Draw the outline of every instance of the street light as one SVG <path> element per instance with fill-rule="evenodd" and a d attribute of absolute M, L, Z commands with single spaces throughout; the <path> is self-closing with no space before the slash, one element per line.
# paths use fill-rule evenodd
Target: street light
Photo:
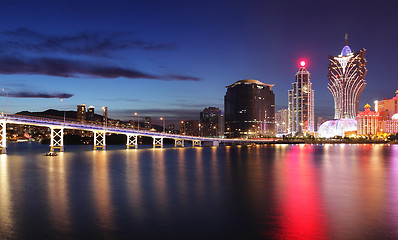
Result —
<path fill-rule="evenodd" d="M 139 124 L 140 124 L 139 120 L 139 116 L 137 112 L 135 112 L 134 115 L 138 117 L 138 131 L 139 129 Z"/>
<path fill-rule="evenodd" d="M 107 107 L 102 107 L 104 120 L 105 120 L 105 128 L 107 128 Z"/>
<path fill-rule="evenodd" d="M 185 130 L 185 125 L 184 121 L 181 121 L 181 124 L 183 124 L 183 131 L 184 129 L 183 134 L 184 135 L 186 135 Z"/>
<path fill-rule="evenodd" d="M 159 119 L 163 121 L 163 133 L 165 133 L 165 119 L 162 117 Z"/>
<path fill-rule="evenodd" d="M 6 118 L 8 115 L 8 90 L 4 88 L 2 90 L 6 92 Z"/>

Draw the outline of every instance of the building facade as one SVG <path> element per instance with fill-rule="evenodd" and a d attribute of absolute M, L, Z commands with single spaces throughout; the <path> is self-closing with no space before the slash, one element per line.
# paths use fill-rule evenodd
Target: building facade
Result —
<path fill-rule="evenodd" d="M 77 105 L 77 121 L 81 122 L 85 122 L 86 120 L 86 108 L 85 104 L 81 104 L 83 105 Z"/>
<path fill-rule="evenodd" d="M 275 136 L 275 96 L 272 90 L 273 84 L 265 84 L 257 80 L 249 79 L 238 81 L 233 84 L 226 87 L 227 91 L 224 98 L 225 116 L 225 136 L 229 138 L 252 138 L 264 136 Z"/>
<path fill-rule="evenodd" d="M 289 120 L 288 115 L 289 117 L 288 110 L 289 109 L 281 109 L 275 113 L 276 125 L 276 133 L 279 134 L 287 134 L 288 132 L 288 124 Z"/>
<path fill-rule="evenodd" d="M 95 110 L 94 106 L 89 106 L 87 109 L 86 120 L 89 121 L 94 121 L 94 117 L 95 115 L 94 110 Z"/>
<path fill-rule="evenodd" d="M 310 80 L 310 74 L 305 67 L 305 62 L 301 61 L 301 66 L 295 76 L 296 82 L 292 83 L 292 89 L 288 91 L 288 110 L 289 116 L 288 127 L 288 131 L 294 135 L 301 135 L 305 133 L 313 133 L 315 129 L 314 108 L 314 91 L 312 88 L 312 84 Z"/>
<path fill-rule="evenodd" d="M 329 81 L 328 88 L 332 94 L 334 99 L 335 113 L 335 119 L 356 119 L 358 111 L 359 98 L 366 85 L 365 77 L 367 72 L 366 66 L 367 62 L 365 58 L 366 49 L 363 49 L 355 53 L 353 53 L 347 42 L 347 34 L 345 44 L 339 56 L 329 56 L 328 77 Z"/>
<path fill-rule="evenodd" d="M 357 115 L 357 134 L 360 135 L 377 135 L 377 134 L 379 130 L 379 123 L 380 117 L 378 113 L 370 110 L 370 106 L 371 105 L 367 104 L 365 106 L 365 110 Z"/>
<path fill-rule="evenodd" d="M 375 101 L 375 110 L 380 112 L 380 113 L 382 120 L 390 120 L 392 116 L 398 113 L 398 90 L 395 92 L 396 94 L 397 95 L 390 99 L 384 98 L 383 100 L 379 101 Z"/>
<path fill-rule="evenodd" d="M 181 121 L 180 124 L 180 134 L 183 135 L 195 136 L 199 136 L 199 129 L 200 125 L 199 124 L 199 120 L 189 120 L 187 121 Z"/>
<path fill-rule="evenodd" d="M 146 130 L 151 130 L 152 126 L 151 121 L 151 117 L 145 117 L 145 121 L 144 126 Z"/>
<path fill-rule="evenodd" d="M 201 136 L 210 137 L 216 137 L 220 136 L 219 133 L 220 132 L 222 117 L 221 119 L 222 114 L 220 109 L 215 107 L 207 107 L 209 108 L 205 108 L 201 113 L 200 111 L 200 134 Z"/>
<path fill-rule="evenodd" d="M 108 111 L 107 107 L 102 107 L 103 115 L 103 119 L 102 119 L 104 123 L 107 123 L 108 119 Z"/>

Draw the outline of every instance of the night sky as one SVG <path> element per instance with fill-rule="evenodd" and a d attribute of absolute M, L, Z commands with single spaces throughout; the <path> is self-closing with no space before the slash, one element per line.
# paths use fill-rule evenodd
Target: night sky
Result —
<path fill-rule="evenodd" d="M 205 107 L 214 106 L 223 109 L 223 99 L 227 86 L 239 80 L 250 78 L 274 85 L 273 89 L 276 96 L 276 109 L 287 108 L 287 94 L 302 59 L 306 60 L 315 92 L 315 116 L 333 117 L 334 111 L 332 94 L 327 90 L 327 76 L 328 54 L 337 56 L 344 45 L 344 34 L 349 33 L 348 44 L 354 52 L 366 47 L 367 69 L 367 85 L 360 98 L 360 107 L 377 99 L 393 97 L 398 88 L 396 72 L 398 64 L 398 1 L 303 1 L 289 0 L 266 1 L 262 0 L 220 1 L 193 0 L 175 1 L 119 1 L 115 0 L 79 1 L 34 1 L 0 0 L 0 87 L 8 90 L 8 112 L 13 113 L 24 110 L 41 111 L 52 108 L 62 110 L 75 110 L 78 104 L 94 105 L 98 114 L 102 106 L 107 106 L 110 118 L 131 119 L 135 111 L 142 116 L 151 116 L 154 120 L 162 116 L 168 121 L 198 119 L 200 111 Z M 4 90 L 0 99 L 1 109 L 5 111 L 6 99 Z"/>

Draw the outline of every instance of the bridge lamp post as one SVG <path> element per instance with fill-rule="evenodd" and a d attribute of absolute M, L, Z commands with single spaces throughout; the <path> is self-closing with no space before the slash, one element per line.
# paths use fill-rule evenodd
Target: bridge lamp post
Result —
<path fill-rule="evenodd" d="M 105 128 L 107 128 L 107 120 L 108 122 L 107 117 L 107 108 L 106 107 L 102 107 L 103 112 L 103 116 L 105 117 L 104 121 L 105 119 Z"/>
<path fill-rule="evenodd" d="M 138 131 L 139 129 L 139 124 L 140 124 L 139 120 L 139 116 L 137 112 L 135 112 L 134 115 L 137 116 L 138 120 Z"/>
<path fill-rule="evenodd" d="M 185 129 L 185 125 L 184 121 L 181 121 L 181 124 L 183 124 L 183 131 L 184 129 L 183 134 L 184 135 L 186 135 Z"/>
<path fill-rule="evenodd" d="M 63 110 L 64 114 L 63 118 L 64 117 L 63 121 L 64 120 L 64 126 L 66 121 L 65 120 L 66 119 L 65 112 L 65 105 L 63 105 Z M 61 98 L 60 101 L 63 102 L 64 102 L 64 99 Z"/>
<path fill-rule="evenodd" d="M 4 88 L 2 90 L 6 92 L 6 117 L 8 117 L 8 90 Z"/>
<path fill-rule="evenodd" d="M 165 119 L 162 117 L 159 119 L 163 121 L 163 133 L 165 133 Z"/>

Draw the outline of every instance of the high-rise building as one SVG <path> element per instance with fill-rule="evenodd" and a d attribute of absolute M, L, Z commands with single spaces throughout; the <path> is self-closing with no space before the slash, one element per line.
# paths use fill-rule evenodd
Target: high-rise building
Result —
<path fill-rule="evenodd" d="M 276 129 L 276 133 L 279 134 L 287 134 L 288 132 L 288 120 L 289 122 L 288 113 L 288 109 L 282 109 L 278 111 L 275 113 L 276 125 L 277 125 Z"/>
<path fill-rule="evenodd" d="M 358 111 L 359 98 L 366 85 L 365 77 L 367 72 L 366 66 L 367 62 L 365 58 L 366 48 L 354 53 L 348 45 L 347 39 L 348 37 L 346 33 L 345 44 L 339 56 L 329 56 L 328 77 L 329 81 L 328 88 L 333 95 L 335 108 L 335 119 L 356 119 Z"/>
<path fill-rule="evenodd" d="M 144 126 L 146 130 L 150 130 L 152 128 L 151 121 L 151 117 L 145 117 L 145 121 Z"/>
<path fill-rule="evenodd" d="M 169 133 L 174 134 L 175 132 L 175 125 L 173 124 L 169 124 L 171 125 L 168 125 L 167 129 L 167 133 Z"/>
<path fill-rule="evenodd" d="M 81 104 L 83 105 L 77 105 L 77 120 L 80 122 L 85 122 L 86 120 L 86 108 L 85 104 Z"/>
<path fill-rule="evenodd" d="M 299 71 L 296 73 L 295 78 L 296 82 L 292 83 L 292 89 L 288 91 L 288 110 L 289 116 L 288 127 L 288 131 L 294 135 L 314 132 L 314 121 L 315 123 L 314 114 L 314 91 L 312 88 L 312 84 L 310 80 L 310 74 L 305 67 L 306 64 L 305 61 L 301 61 Z"/>
<path fill-rule="evenodd" d="M 87 111 L 86 120 L 90 121 L 94 121 L 94 115 L 95 117 L 94 110 L 95 109 L 94 106 L 89 106 L 87 109 Z"/>
<path fill-rule="evenodd" d="M 183 135 L 195 136 L 199 136 L 199 121 L 197 120 L 189 120 L 187 121 L 181 121 L 180 124 L 180 134 Z"/>
<path fill-rule="evenodd" d="M 328 77 L 329 81 L 328 88 L 332 94 L 334 99 L 335 113 L 334 118 L 336 119 L 324 122 L 318 129 L 318 136 L 329 138 L 337 136 L 345 136 L 345 132 L 352 132 L 357 131 L 357 122 L 356 118 L 358 111 L 359 98 L 366 85 L 365 77 L 367 72 L 366 66 L 367 62 L 365 58 L 366 49 L 363 49 L 355 53 L 353 53 L 347 42 L 347 35 L 346 33 L 345 44 L 341 52 L 337 57 L 329 55 Z"/>
<path fill-rule="evenodd" d="M 357 134 L 360 135 L 375 135 L 378 133 L 379 129 L 379 121 L 380 117 L 378 113 L 370 110 L 370 105 L 366 103 L 365 107 L 365 111 L 361 112 L 357 115 Z"/>
<path fill-rule="evenodd" d="M 263 135 L 271 136 L 275 135 L 275 96 L 272 90 L 273 84 L 265 84 L 257 80 L 249 79 L 238 81 L 231 85 L 227 86 L 227 91 L 224 98 L 225 116 L 225 136 L 229 138 L 234 138 L 238 137 L 243 138 L 248 138 L 259 137 Z"/>
<path fill-rule="evenodd" d="M 214 137 L 219 136 L 219 130 L 221 123 L 221 111 L 219 108 L 213 107 L 208 107 L 210 108 L 206 108 L 201 112 L 200 113 L 200 135 L 203 136 L 210 137 Z"/>
<path fill-rule="evenodd" d="M 102 107 L 103 113 L 103 122 L 106 123 L 107 123 L 108 119 L 108 111 L 107 107 Z"/>
<path fill-rule="evenodd" d="M 379 101 L 375 101 L 375 110 L 376 112 L 380 112 L 381 118 L 381 120 L 390 120 L 393 115 L 397 113 L 398 113 L 398 90 L 395 92 L 396 94 L 397 95 L 390 99 L 384 98 L 383 100 Z"/>

